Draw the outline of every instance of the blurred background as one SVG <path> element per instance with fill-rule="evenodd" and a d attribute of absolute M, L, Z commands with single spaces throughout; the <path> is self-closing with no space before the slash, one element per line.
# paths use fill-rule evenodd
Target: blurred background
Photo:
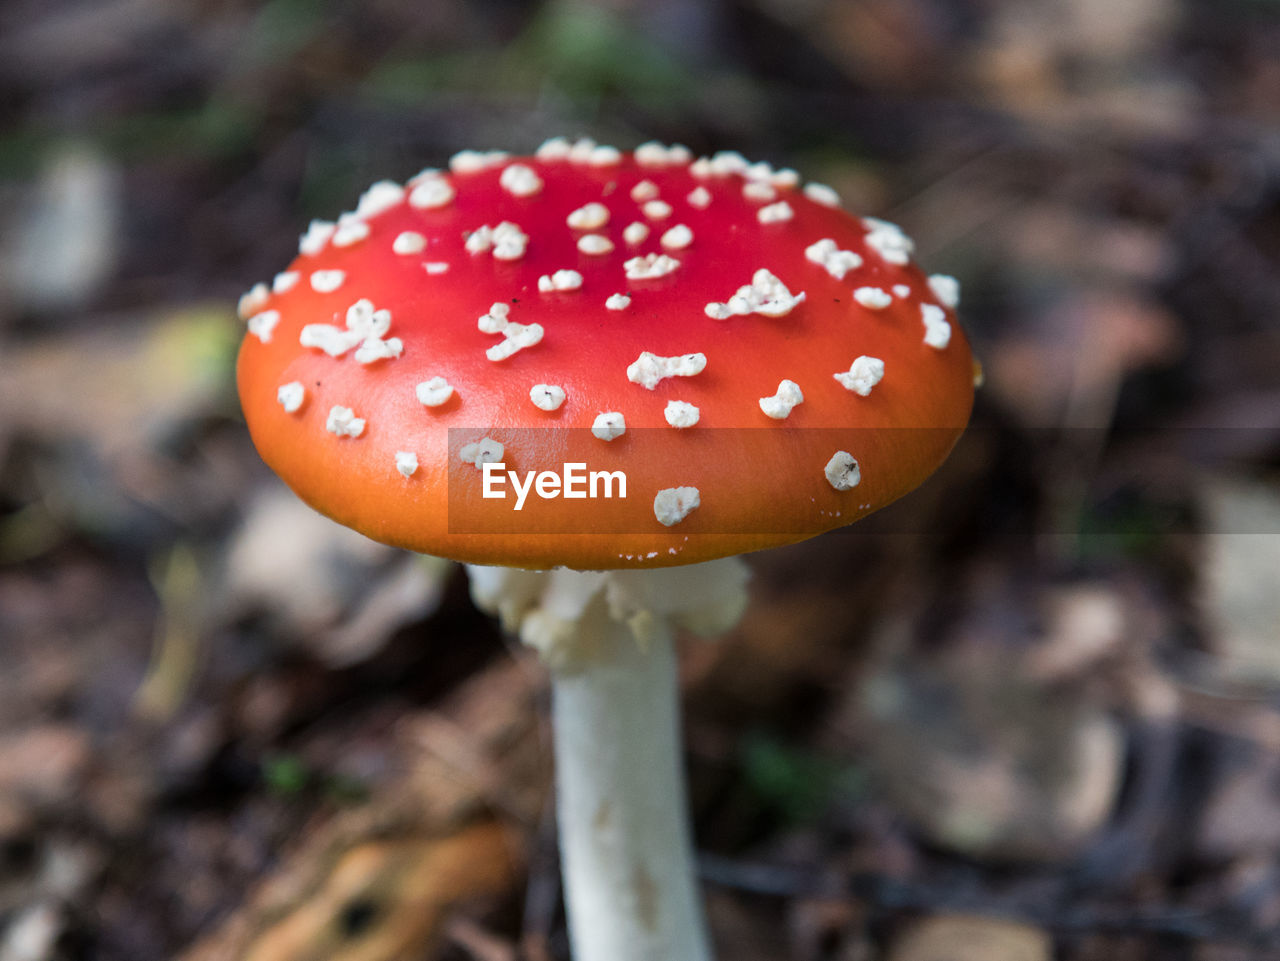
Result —
<path fill-rule="evenodd" d="M 346 209 L 375 178 L 403 179 L 465 147 L 530 151 L 549 135 L 588 136 L 626 148 L 648 139 L 743 152 L 837 187 L 848 208 L 902 223 L 927 270 L 961 279 L 963 319 L 987 374 L 971 431 L 929 485 L 854 529 L 753 557 L 755 601 L 731 637 L 686 647 L 688 759 L 705 884 L 720 957 L 741 961 L 1241 961 L 1280 954 L 1280 4 L 1271 0 L 437 0 L 7 0 L 0 9 L 0 961 L 286 959 L 541 961 L 566 957 L 548 794 L 544 672 L 471 607 L 458 569 L 381 547 L 309 513 L 259 463 L 240 420 L 233 385 L 237 295 L 287 265 L 305 222 Z"/>

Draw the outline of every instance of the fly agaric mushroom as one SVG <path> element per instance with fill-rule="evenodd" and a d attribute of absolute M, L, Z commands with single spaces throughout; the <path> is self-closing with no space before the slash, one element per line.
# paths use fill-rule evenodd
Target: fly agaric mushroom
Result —
<path fill-rule="evenodd" d="M 312 222 L 293 265 L 240 302 L 248 327 L 238 364 L 239 390 L 250 432 L 264 460 L 312 507 L 376 540 L 469 562 L 475 599 L 541 652 L 552 669 L 559 820 L 571 941 L 577 961 L 696 961 L 710 956 L 693 876 L 679 756 L 674 628 L 712 634 L 733 626 L 746 604 L 744 552 L 796 541 L 851 522 L 913 489 L 941 463 L 965 426 L 972 402 L 974 363 L 953 314 L 959 292 L 952 278 L 926 275 L 911 261 L 912 242 L 891 223 L 845 214 L 833 190 L 729 152 L 695 160 L 685 148 L 646 144 L 629 154 L 591 142 L 554 139 L 530 157 L 464 151 L 444 170 L 425 170 L 403 185 L 380 181 L 335 222 Z"/>

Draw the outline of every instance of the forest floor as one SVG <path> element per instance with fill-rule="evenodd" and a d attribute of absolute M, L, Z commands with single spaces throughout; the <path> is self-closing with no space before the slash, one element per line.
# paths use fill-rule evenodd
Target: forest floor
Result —
<path fill-rule="evenodd" d="M 903 223 L 925 265 L 963 280 L 962 315 L 987 373 L 972 426 L 942 470 L 914 495 L 849 530 L 750 557 L 753 601 L 741 625 L 723 639 L 683 641 L 687 755 L 703 884 L 720 957 L 743 961 L 1237 961 L 1280 957 L 1280 6 L 1272 2 L 947 0 L 621 4 L 385 1 L 373 4 L 12 0 L 0 19 L 0 243 L 0 961 L 546 960 L 567 957 L 550 804 L 545 670 L 471 605 L 460 568 L 375 545 L 302 508 L 258 460 L 240 420 L 233 384 L 237 295 L 288 260 L 305 219 L 341 210 L 374 178 L 407 176 L 465 146 L 529 149 L 551 134 L 585 132 L 626 147 L 653 137 L 766 158 L 838 187 L 848 207 Z"/>

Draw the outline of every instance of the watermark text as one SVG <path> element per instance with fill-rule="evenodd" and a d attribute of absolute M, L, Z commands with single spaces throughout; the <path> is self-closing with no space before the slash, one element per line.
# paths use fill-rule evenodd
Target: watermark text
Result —
<path fill-rule="evenodd" d="M 521 511 L 531 490 L 539 499 L 548 500 L 559 498 L 572 499 L 627 498 L 627 479 L 624 471 L 588 471 L 585 462 L 570 462 L 562 465 L 560 472 L 547 470 L 519 472 L 507 469 L 504 462 L 485 462 L 483 466 L 482 497 L 486 499 L 508 499 L 508 484 L 515 495 L 514 511 Z"/>

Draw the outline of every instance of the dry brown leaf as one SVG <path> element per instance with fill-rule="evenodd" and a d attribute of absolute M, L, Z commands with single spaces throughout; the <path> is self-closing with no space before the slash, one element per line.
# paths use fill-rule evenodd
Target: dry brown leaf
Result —
<path fill-rule="evenodd" d="M 1049 961 L 1052 956 L 1051 940 L 1046 932 L 1031 926 L 997 919 L 963 916 L 934 916 L 917 923 L 898 938 L 888 956 L 886 961 Z"/>
<path fill-rule="evenodd" d="M 548 782 L 548 766 L 541 762 L 537 705 L 540 677 L 521 663 L 507 658 L 468 680 L 435 710 L 407 719 L 398 734 L 405 753 L 405 776 L 388 785 L 367 805 L 316 829 L 312 837 L 219 929 L 183 955 L 186 961 L 385 961 L 421 957 L 440 936 L 454 906 L 478 898 L 501 897 L 516 885 L 525 872 L 521 831 L 480 812 L 503 809 L 522 822 L 535 819 Z M 443 750 L 440 730 L 465 731 L 465 750 Z"/>
<path fill-rule="evenodd" d="M 385 961 L 421 955 L 439 938 L 441 926 L 450 908 L 464 900 L 505 892 L 515 879 L 515 862 L 508 832 L 495 822 L 482 822 L 440 838 L 409 837 L 365 842 L 344 852 L 313 895 L 252 939 L 242 956 L 245 961 L 300 961 L 322 957 L 334 961 Z"/>
<path fill-rule="evenodd" d="M 258 611 L 266 616 L 278 634 L 302 644 L 329 666 L 344 667 L 370 658 L 403 625 L 428 617 L 438 606 L 453 565 L 441 559 L 410 554 L 378 543 L 319 514 L 275 482 L 259 490 L 228 547 L 221 610 L 231 618 Z"/>
<path fill-rule="evenodd" d="M 1123 771 L 1125 737 L 1119 725 L 1096 704 L 1023 676 L 1021 666 L 993 646 L 931 666 L 890 664 L 869 677 L 851 701 L 880 792 L 935 843 L 972 856 L 1054 861 L 1079 851 L 1097 832 L 1113 811 Z"/>

